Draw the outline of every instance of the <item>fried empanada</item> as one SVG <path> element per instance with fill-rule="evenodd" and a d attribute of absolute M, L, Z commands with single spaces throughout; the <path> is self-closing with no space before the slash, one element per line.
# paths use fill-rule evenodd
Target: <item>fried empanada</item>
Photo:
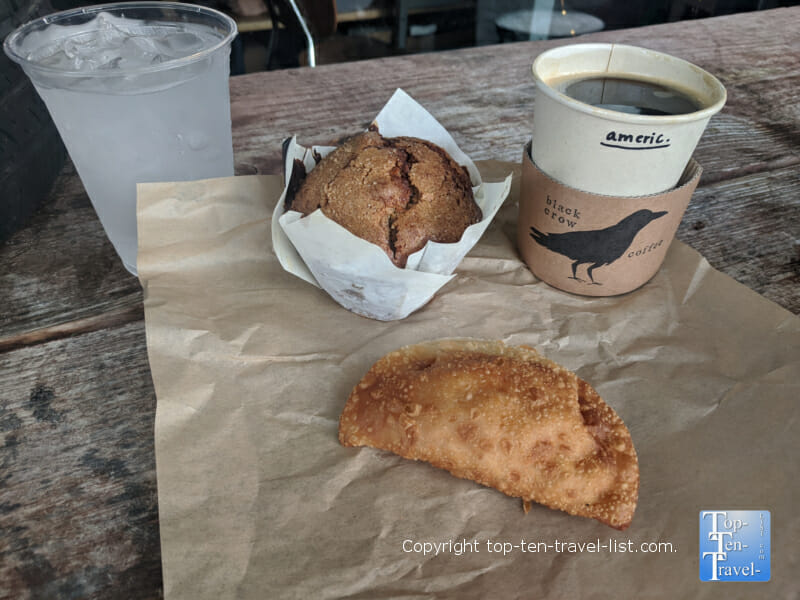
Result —
<path fill-rule="evenodd" d="M 617 414 L 599 396 L 593 388 L 570 371 L 541 356 L 527 346 L 514 347 L 498 342 L 471 340 L 440 340 L 402 348 L 381 358 L 354 388 L 340 417 L 339 440 L 345 446 L 367 446 L 387 450 L 409 459 L 424 460 L 459 477 L 493 487 L 508 495 L 594 519 L 621 530 L 629 526 L 636 507 L 639 483 L 638 461 L 629 432 Z"/>

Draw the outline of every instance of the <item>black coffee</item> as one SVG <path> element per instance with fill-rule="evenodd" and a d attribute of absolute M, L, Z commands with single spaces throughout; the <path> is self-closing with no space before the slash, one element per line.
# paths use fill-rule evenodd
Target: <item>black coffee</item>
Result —
<path fill-rule="evenodd" d="M 643 80 L 608 77 L 593 77 L 585 79 L 570 80 L 558 87 L 561 92 L 581 102 L 601 108 L 625 113 L 657 116 L 687 114 L 699 110 L 702 106 L 699 102 L 690 96 L 674 88 Z"/>

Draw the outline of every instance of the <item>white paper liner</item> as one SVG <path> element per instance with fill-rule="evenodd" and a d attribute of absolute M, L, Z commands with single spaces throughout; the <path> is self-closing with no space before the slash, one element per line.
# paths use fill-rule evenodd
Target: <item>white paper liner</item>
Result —
<path fill-rule="evenodd" d="M 323 289 L 343 307 L 363 316 L 385 321 L 402 319 L 426 304 L 440 288 L 452 279 L 456 267 L 482 236 L 511 190 L 511 174 L 501 183 L 484 183 L 474 163 L 457 145 L 452 137 L 436 119 L 401 89 L 397 89 L 373 122 L 384 137 L 411 136 L 430 141 L 446 150 L 455 161 L 467 168 L 472 181 L 475 200 L 482 212 L 482 220 L 466 229 L 459 242 L 446 244 L 429 242 L 421 250 L 409 256 L 405 269 L 397 268 L 380 247 L 354 235 L 327 217 L 319 210 L 305 218 L 297 211 L 285 211 L 285 200 L 295 161 L 300 159 L 309 173 L 316 165 L 314 154 L 325 157 L 334 147 L 304 148 L 293 137 L 285 147 L 284 190 L 274 210 L 272 222 L 272 239 L 274 251 L 284 269 L 302 279 Z"/>

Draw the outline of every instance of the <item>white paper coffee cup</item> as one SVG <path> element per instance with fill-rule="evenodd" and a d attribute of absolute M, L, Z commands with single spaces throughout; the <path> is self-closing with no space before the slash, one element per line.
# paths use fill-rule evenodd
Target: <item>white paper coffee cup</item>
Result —
<path fill-rule="evenodd" d="M 575 44 L 552 49 L 538 56 L 532 66 L 537 92 L 533 123 L 533 160 L 543 172 L 564 184 L 591 193 L 618 196 L 639 196 L 664 192 L 677 184 L 710 118 L 722 108 L 726 99 L 726 90 L 715 77 L 689 62 L 661 53 L 636 47 L 616 44 Z M 621 111 L 622 105 L 655 102 L 655 109 L 681 110 L 681 114 L 633 114 Z M 649 89 L 638 95 L 620 90 L 617 80 L 632 80 L 645 83 Z M 595 80 L 576 88 L 575 82 Z M 647 105 L 644 110 L 652 113 L 653 107 Z M 684 106 L 680 105 L 681 100 L 690 101 Z"/>

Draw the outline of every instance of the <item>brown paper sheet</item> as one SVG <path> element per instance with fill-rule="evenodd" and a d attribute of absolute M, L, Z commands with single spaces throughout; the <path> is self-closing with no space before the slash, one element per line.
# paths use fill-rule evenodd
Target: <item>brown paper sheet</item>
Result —
<path fill-rule="evenodd" d="M 144 287 L 148 351 L 158 401 L 155 434 L 165 598 L 366 598 L 719 598 L 787 598 L 797 594 L 800 515 L 793 502 L 798 496 L 800 319 L 711 268 L 697 252 L 675 241 L 660 272 L 639 291 L 613 298 L 585 298 L 561 292 L 536 279 L 521 262 L 514 243 L 517 185 L 494 223 L 456 271 L 457 275 L 428 305 L 401 322 L 377 322 L 345 311 L 322 291 L 283 271 L 271 250 L 269 218 L 281 186 L 277 177 L 253 176 L 193 183 L 144 185 L 139 188 L 139 272 Z M 627 423 L 640 457 L 641 485 L 639 506 L 630 529 L 620 533 L 599 523 L 536 506 L 525 516 L 520 501 L 426 465 L 370 449 L 341 448 L 337 440 L 338 416 L 352 387 L 380 355 L 406 344 L 456 335 L 530 344 L 590 382 Z M 772 580 L 768 583 L 705 583 L 698 576 L 699 510 L 759 509 L 772 511 Z M 637 548 L 646 542 L 672 544 L 661 552 L 557 551 L 554 544 L 597 542 Z M 414 544 L 450 542 L 438 555 L 414 552 Z M 508 172 L 509 164 L 480 164 L 487 179 Z M 550 543 L 538 553 L 522 552 L 521 541 Z M 507 553 L 491 552 L 486 542 L 518 546 Z"/>

